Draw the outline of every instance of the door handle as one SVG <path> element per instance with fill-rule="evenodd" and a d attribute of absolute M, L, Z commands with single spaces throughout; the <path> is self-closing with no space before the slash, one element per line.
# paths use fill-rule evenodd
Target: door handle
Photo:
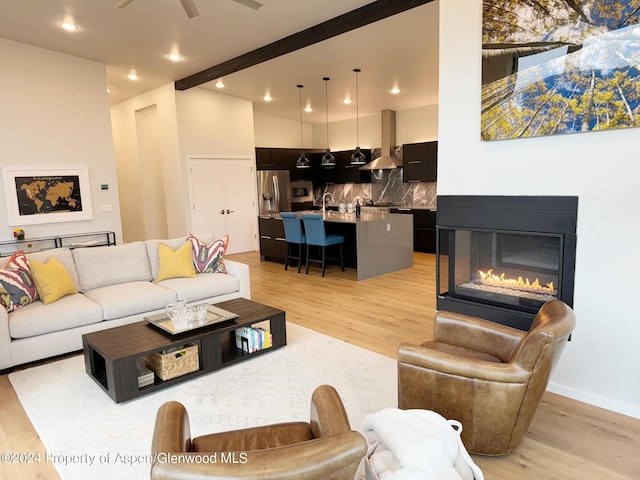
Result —
<path fill-rule="evenodd" d="M 232 210 L 227 209 L 226 212 L 227 214 L 234 213 L 234 211 Z"/>

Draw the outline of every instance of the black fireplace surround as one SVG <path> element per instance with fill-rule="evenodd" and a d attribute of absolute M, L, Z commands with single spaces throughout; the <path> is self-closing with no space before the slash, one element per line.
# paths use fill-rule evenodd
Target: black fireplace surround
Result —
<path fill-rule="evenodd" d="M 437 264 L 437 309 L 475 316 L 527 331 L 539 308 L 549 299 L 559 299 L 573 307 L 578 197 L 568 196 L 437 196 L 437 243 L 436 248 Z"/>

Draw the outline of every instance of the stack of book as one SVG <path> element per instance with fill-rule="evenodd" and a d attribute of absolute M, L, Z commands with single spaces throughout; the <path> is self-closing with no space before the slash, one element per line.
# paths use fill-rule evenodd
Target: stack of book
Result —
<path fill-rule="evenodd" d="M 236 347 L 246 353 L 252 353 L 272 346 L 272 334 L 268 331 L 261 328 L 247 327 L 243 327 L 235 330 L 236 342 Z"/>
<path fill-rule="evenodd" d="M 141 388 L 154 383 L 154 373 L 150 369 L 145 366 L 144 359 L 138 359 L 136 363 L 137 367 L 138 387 Z"/>

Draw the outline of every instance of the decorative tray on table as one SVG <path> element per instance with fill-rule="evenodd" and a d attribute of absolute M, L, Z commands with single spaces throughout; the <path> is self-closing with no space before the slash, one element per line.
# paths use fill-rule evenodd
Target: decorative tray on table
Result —
<path fill-rule="evenodd" d="M 206 304 L 206 316 L 203 321 L 199 321 L 192 319 L 185 321 L 177 322 L 171 319 L 166 313 L 161 313 L 143 318 L 152 325 L 160 329 L 173 335 L 181 334 L 232 320 L 238 317 L 239 315 L 215 306 Z"/>

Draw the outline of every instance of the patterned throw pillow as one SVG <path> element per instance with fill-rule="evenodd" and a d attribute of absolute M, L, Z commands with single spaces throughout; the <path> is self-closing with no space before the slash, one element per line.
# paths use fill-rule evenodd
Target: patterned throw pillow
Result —
<path fill-rule="evenodd" d="M 226 235 L 208 245 L 204 244 L 196 237 L 191 233 L 187 239 L 191 242 L 193 259 L 196 270 L 200 273 L 227 273 L 223 260 L 224 255 L 228 246 L 229 236 Z"/>
<path fill-rule="evenodd" d="M 0 302 L 9 313 L 36 300 L 38 297 L 36 288 L 28 261 L 23 251 L 21 250 L 12 255 L 6 265 L 0 271 Z"/>

